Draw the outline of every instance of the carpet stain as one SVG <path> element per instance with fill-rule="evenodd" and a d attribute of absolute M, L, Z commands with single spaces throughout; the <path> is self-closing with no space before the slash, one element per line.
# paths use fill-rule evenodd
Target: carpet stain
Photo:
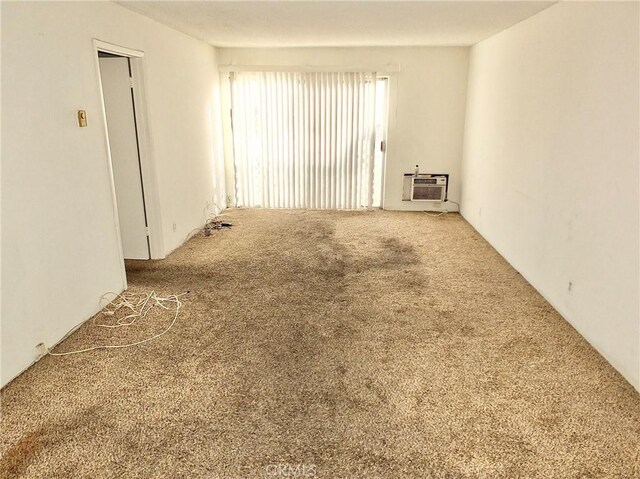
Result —
<path fill-rule="evenodd" d="M 0 477 L 9 478 L 265 478 L 275 465 L 290 473 L 307 464 L 319 478 L 475 478 L 640 477 L 640 400 L 637 393 L 458 214 L 432 217 L 418 213 L 248 210 L 230 210 L 225 218 L 235 226 L 207 237 L 196 236 L 163 261 L 126 261 L 128 281 L 132 291 L 171 294 L 189 291 L 177 323 L 167 335 L 138 347 L 43 359 L 2 390 L 2 427 Z M 108 340 L 126 341 L 146 337 L 164 328 L 172 312 L 156 312 L 126 331 L 99 331 L 90 321 L 58 346 L 62 350 L 77 349 Z"/>
<path fill-rule="evenodd" d="M 23 436 L 5 452 L 0 460 L 0 477 L 19 477 L 25 472 L 29 464 L 32 462 L 36 455 L 46 444 L 44 430 L 42 428 L 28 432 Z"/>
<path fill-rule="evenodd" d="M 95 427 L 102 420 L 98 412 L 98 407 L 91 407 L 76 411 L 74 416 L 59 420 L 55 420 L 44 424 L 36 429 L 27 432 L 15 443 L 6 449 L 0 458 L 0 478 L 12 478 L 25 477 L 28 467 L 39 459 L 41 455 L 57 448 L 63 441 L 67 441 L 70 435 L 79 433 L 84 429 Z"/>

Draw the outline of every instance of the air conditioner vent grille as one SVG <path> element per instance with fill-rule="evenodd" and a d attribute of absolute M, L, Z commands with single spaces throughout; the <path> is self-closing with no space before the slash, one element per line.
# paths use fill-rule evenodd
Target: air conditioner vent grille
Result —
<path fill-rule="evenodd" d="M 414 183 L 413 195 L 412 200 L 423 200 L 442 201 L 444 194 L 444 186 L 434 186 L 430 185 L 426 186 L 421 185 L 419 186 Z"/>

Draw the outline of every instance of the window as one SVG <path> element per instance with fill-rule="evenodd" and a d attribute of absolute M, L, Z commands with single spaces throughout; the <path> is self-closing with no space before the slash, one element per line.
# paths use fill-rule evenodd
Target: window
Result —
<path fill-rule="evenodd" d="M 382 127 L 386 120 L 386 95 L 386 80 L 378 81 L 375 73 L 336 73 L 259 72 L 255 73 L 237 73 L 232 76 L 233 138 L 236 206 L 291 208 L 353 209 L 376 206 L 381 204 L 383 156 L 374 152 L 379 149 Z"/>

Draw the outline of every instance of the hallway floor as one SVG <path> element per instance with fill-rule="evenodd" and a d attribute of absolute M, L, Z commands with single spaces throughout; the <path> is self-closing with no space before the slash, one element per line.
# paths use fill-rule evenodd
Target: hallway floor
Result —
<path fill-rule="evenodd" d="M 128 349 L 95 351 L 63 357 L 47 356 L 3 389 L 0 478 L 262 478 L 266 477 L 405 478 L 640 477 L 640 396 L 566 321 L 456 213 L 435 217 L 420 213 L 230 210 L 224 219 L 233 223 L 233 228 L 194 238 L 165 260 L 127 263 L 130 290 L 168 295 L 187 291 L 176 324 L 167 334 L 149 343 Z M 104 331 L 90 321 L 56 348 L 59 353 L 107 342 L 139 340 L 162 330 L 171 320 L 171 312 L 154 312 L 133 327 Z"/>

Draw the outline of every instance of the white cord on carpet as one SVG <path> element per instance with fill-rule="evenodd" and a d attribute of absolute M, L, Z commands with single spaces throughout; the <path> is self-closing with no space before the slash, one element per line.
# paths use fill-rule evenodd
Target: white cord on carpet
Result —
<path fill-rule="evenodd" d="M 446 210 L 436 214 L 434 214 L 428 211 L 423 211 L 426 215 L 434 217 L 438 217 L 446 214 L 452 212 L 460 212 L 460 204 L 455 201 L 447 199 L 446 202 L 448 202 L 456 204 L 458 208 L 456 211 L 452 211 Z"/>
<path fill-rule="evenodd" d="M 165 303 L 171 303 L 175 304 L 175 313 L 172 321 L 163 331 L 148 338 L 132 343 L 117 345 L 103 345 L 95 346 L 83 349 L 59 353 L 52 352 L 52 350 L 47 347 L 47 354 L 54 356 L 62 356 L 87 352 L 102 349 L 114 349 L 131 347 L 146 343 L 160 337 L 169 331 L 174 326 L 183 303 L 178 299 L 189 292 L 187 292 L 176 295 L 171 295 L 167 297 L 158 297 L 154 290 L 150 293 L 146 294 L 125 293 L 117 294 L 112 292 L 106 293 L 101 298 L 101 302 L 108 294 L 113 294 L 115 297 L 107 306 L 103 312 L 104 315 L 113 316 L 119 310 L 123 308 L 131 310 L 132 313 L 122 318 L 118 319 L 115 325 L 97 324 L 98 327 L 114 328 L 133 325 L 138 318 L 144 318 L 147 314 L 155 305 L 167 310 L 171 309 Z M 63 340 L 77 329 L 76 327 L 64 336 Z"/>
<path fill-rule="evenodd" d="M 157 298 L 154 290 L 148 294 L 118 294 L 111 292 L 105 293 L 100 299 L 100 305 L 102 305 L 102 300 L 108 295 L 114 295 L 114 299 L 108 304 L 102 312 L 103 315 L 110 316 L 114 316 L 120 309 L 124 308 L 129 309 L 132 313 L 117 320 L 116 324 L 112 325 L 106 324 L 97 324 L 97 326 L 107 328 L 117 328 L 134 324 L 138 318 L 144 318 L 150 309 L 157 305 L 161 305 L 161 299 Z M 152 298 L 154 303 L 148 303 Z M 117 298 L 121 301 L 116 302 Z"/>
<path fill-rule="evenodd" d="M 435 214 L 428 211 L 424 211 L 422 212 L 428 216 L 437 217 L 444 215 L 448 213 L 448 211 L 443 211 L 439 213 Z"/>
<path fill-rule="evenodd" d="M 458 202 L 448 199 L 445 201 L 452 203 L 454 203 L 458 208 L 457 212 L 460 212 L 460 204 Z"/>

